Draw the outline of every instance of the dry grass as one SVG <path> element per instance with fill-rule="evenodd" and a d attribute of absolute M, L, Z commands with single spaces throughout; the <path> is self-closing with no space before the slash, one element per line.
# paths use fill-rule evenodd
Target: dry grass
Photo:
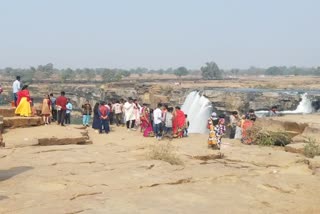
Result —
<path fill-rule="evenodd" d="M 159 160 L 167 162 L 171 164 L 172 165 L 184 165 L 182 161 L 177 155 L 175 152 L 175 148 L 169 143 L 161 143 L 159 144 L 158 144 L 150 146 L 150 150 L 147 155 L 149 159 L 154 160 Z"/>
<path fill-rule="evenodd" d="M 317 141 L 318 140 L 316 140 L 312 138 L 307 138 L 309 139 L 305 140 L 305 143 L 307 143 L 305 147 L 304 148 L 304 153 L 306 157 L 313 158 L 320 155 L 320 146 Z"/>

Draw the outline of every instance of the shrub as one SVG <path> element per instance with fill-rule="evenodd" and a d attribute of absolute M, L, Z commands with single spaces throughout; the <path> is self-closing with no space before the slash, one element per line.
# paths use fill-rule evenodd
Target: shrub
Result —
<path fill-rule="evenodd" d="M 169 143 L 159 143 L 161 144 L 153 145 L 150 147 L 150 151 L 148 154 L 148 158 L 154 160 L 161 160 L 169 163 L 172 165 L 183 165 L 183 163 L 181 159 L 176 155 L 174 151 L 174 147 Z"/>
<path fill-rule="evenodd" d="M 280 131 L 276 132 L 272 131 L 267 131 L 259 127 L 256 127 L 254 126 L 247 130 L 249 138 L 253 140 L 251 141 L 255 144 L 263 146 L 284 146 L 291 143 L 292 139 L 290 135 L 288 133 Z"/>
<path fill-rule="evenodd" d="M 316 140 L 312 138 L 307 138 L 309 139 L 305 140 L 305 143 L 307 143 L 304 148 L 304 153 L 306 157 L 313 158 L 320 155 L 320 147 Z"/>

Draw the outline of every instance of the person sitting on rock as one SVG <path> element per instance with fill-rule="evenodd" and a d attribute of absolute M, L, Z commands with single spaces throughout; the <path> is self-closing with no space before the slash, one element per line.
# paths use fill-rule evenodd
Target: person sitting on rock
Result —
<path fill-rule="evenodd" d="M 277 110 L 277 106 L 272 106 L 269 112 L 269 117 L 275 117 L 279 116 Z"/>

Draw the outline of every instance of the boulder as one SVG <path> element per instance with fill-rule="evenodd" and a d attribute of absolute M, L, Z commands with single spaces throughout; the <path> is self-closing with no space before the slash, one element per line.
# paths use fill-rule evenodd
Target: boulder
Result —
<path fill-rule="evenodd" d="M 304 136 L 300 135 L 298 135 L 292 138 L 292 142 L 293 144 L 300 143 L 305 143 L 306 139 L 307 140 Z"/>
<path fill-rule="evenodd" d="M 6 108 L 0 108 L 0 115 L 2 115 L 4 117 L 14 117 L 15 115 L 15 109 L 13 108 L 8 107 Z"/>
<path fill-rule="evenodd" d="M 320 156 L 318 156 L 314 157 L 315 158 L 309 160 L 309 168 L 313 170 L 320 169 Z"/>
<path fill-rule="evenodd" d="M 304 148 L 306 144 L 307 143 L 298 143 L 294 144 L 289 144 L 285 146 L 285 151 L 288 152 L 295 153 L 304 154 Z"/>
<path fill-rule="evenodd" d="M 4 128 L 21 128 L 33 126 L 39 126 L 44 124 L 42 118 L 40 117 L 5 117 L 3 123 Z"/>
<path fill-rule="evenodd" d="M 63 145 L 76 144 L 81 145 L 88 144 L 92 144 L 92 141 L 88 140 L 87 137 L 68 138 L 59 138 L 54 137 L 50 138 L 42 138 L 38 139 L 38 145 L 41 146 L 59 145 Z"/>

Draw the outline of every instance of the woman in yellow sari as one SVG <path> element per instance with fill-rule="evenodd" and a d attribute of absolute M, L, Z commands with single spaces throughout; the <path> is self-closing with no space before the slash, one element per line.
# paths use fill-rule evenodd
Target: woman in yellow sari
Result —
<path fill-rule="evenodd" d="M 31 103 L 30 94 L 27 88 L 28 88 L 28 85 L 26 85 L 22 87 L 22 90 L 17 93 L 18 97 L 17 103 L 17 107 L 15 111 L 15 114 L 22 116 L 27 117 L 31 116 L 31 108 L 30 101 Z"/>

